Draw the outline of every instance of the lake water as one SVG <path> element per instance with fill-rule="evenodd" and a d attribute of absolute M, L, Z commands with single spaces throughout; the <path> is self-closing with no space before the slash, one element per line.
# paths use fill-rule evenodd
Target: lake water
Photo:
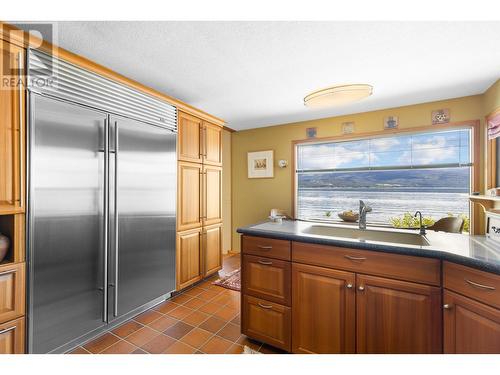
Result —
<path fill-rule="evenodd" d="M 413 213 L 418 210 L 425 216 L 429 216 L 436 219 L 446 216 L 450 213 L 455 215 L 462 214 L 469 216 L 469 201 L 467 192 L 444 189 L 439 192 L 421 190 L 413 188 L 402 191 L 384 190 L 344 190 L 300 189 L 298 193 L 298 217 L 306 219 L 327 219 L 325 212 L 332 211 L 331 219 L 337 219 L 337 213 L 350 209 L 355 212 L 359 212 L 359 200 L 361 199 L 368 205 L 372 207 L 372 212 L 368 213 L 368 221 L 390 223 L 390 218 L 400 216 L 406 212 Z"/>

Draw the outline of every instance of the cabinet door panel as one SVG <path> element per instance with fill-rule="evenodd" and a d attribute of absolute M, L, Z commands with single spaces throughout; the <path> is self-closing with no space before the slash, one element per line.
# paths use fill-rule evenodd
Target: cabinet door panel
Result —
<path fill-rule="evenodd" d="M 204 247 L 203 245 L 205 263 L 204 266 L 204 275 L 207 276 L 212 274 L 216 272 L 222 268 L 222 225 L 217 225 L 213 226 L 203 228 L 204 240 Z"/>
<path fill-rule="evenodd" d="M 213 166 L 203 166 L 203 188 L 204 192 L 203 197 L 203 225 L 206 226 L 222 222 L 222 207 L 221 203 L 222 187 L 222 168 Z"/>
<path fill-rule="evenodd" d="M 179 111 L 178 114 L 178 159 L 184 161 L 202 163 L 202 144 L 201 140 L 202 126 L 202 120 Z"/>
<path fill-rule="evenodd" d="M 0 323 L 10 320 L 23 315 L 25 311 L 25 278 L 24 263 L 0 266 Z"/>
<path fill-rule="evenodd" d="M 202 180 L 202 166 L 198 164 L 182 162 L 178 162 L 178 187 L 179 191 L 178 195 L 177 226 L 177 230 L 180 231 L 200 227 L 202 224 L 201 202 Z"/>
<path fill-rule="evenodd" d="M 216 125 L 205 122 L 203 126 L 204 136 L 204 152 L 203 163 L 212 165 L 221 166 L 222 164 L 222 128 Z"/>
<path fill-rule="evenodd" d="M 296 353 L 355 353 L 355 274 L 347 272 L 300 264 L 292 264 L 292 351 Z"/>
<path fill-rule="evenodd" d="M 0 354 L 21 354 L 25 353 L 25 318 L 20 318 L 15 320 L 0 324 Z"/>
<path fill-rule="evenodd" d="M 291 315 L 290 308 L 264 300 L 244 295 L 242 303 L 242 333 L 248 336 L 282 349 L 290 351 L 291 323 Z"/>
<path fill-rule="evenodd" d="M 357 293 L 356 297 L 357 309 L 357 353 L 391 353 L 395 354 L 404 353 L 414 354 L 423 353 L 440 353 L 442 340 L 441 319 L 441 293 L 440 288 L 414 283 L 363 275 L 357 275 Z"/>
<path fill-rule="evenodd" d="M 291 274 L 291 262 L 283 261 L 273 259 L 248 255 L 243 256 L 242 264 L 244 279 L 242 282 L 243 293 L 248 294 L 284 305 L 290 306 Z"/>
<path fill-rule="evenodd" d="M 24 188 L 21 177 L 24 172 L 23 168 L 24 156 L 24 123 L 24 89 L 20 85 L 21 94 L 18 87 L 3 87 L 0 91 L 0 211 L 18 212 L 22 210 L 21 198 L 24 193 Z M 9 71 L 17 69 L 19 58 L 22 62 L 24 58 L 24 50 L 7 42 L 1 41 L 0 46 L 0 80 L 8 82 L 13 82 L 17 80 L 11 80 L 12 76 L 8 75 Z M 7 61 L 9 66 L 4 66 Z"/>
<path fill-rule="evenodd" d="M 184 288 L 202 279 L 202 265 L 201 228 L 197 229 L 179 233 L 177 235 L 177 249 L 176 263 L 177 290 Z"/>
<path fill-rule="evenodd" d="M 446 306 L 443 313 L 444 317 L 444 354 L 500 354 L 500 310 L 491 307 L 475 301 L 466 297 L 444 290 L 444 303 Z"/>

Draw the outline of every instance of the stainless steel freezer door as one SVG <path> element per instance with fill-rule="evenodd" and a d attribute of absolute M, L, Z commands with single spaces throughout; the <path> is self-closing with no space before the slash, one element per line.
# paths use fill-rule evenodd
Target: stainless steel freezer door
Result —
<path fill-rule="evenodd" d="M 110 319 L 124 314 L 170 292 L 175 289 L 176 175 L 176 132 L 128 119 L 112 116 L 110 120 L 111 150 L 118 149 L 112 160 L 117 160 L 116 165 L 111 164 L 111 190 L 110 228 L 115 228 L 117 234 L 112 235 L 110 250 L 110 281 L 113 286 L 109 290 L 109 311 Z M 116 190 L 116 203 L 118 210 L 114 209 L 113 190 Z M 119 129 L 116 138 L 114 129 Z M 116 145 L 113 140 L 117 138 Z"/>
<path fill-rule="evenodd" d="M 30 330 L 30 351 L 36 353 L 46 353 L 103 325 L 103 291 L 98 289 L 103 288 L 103 164 L 103 131 L 107 114 L 33 94 L 30 96 L 32 115 L 31 129 L 30 220 L 29 240 L 30 244 L 30 312 L 29 316 Z"/>

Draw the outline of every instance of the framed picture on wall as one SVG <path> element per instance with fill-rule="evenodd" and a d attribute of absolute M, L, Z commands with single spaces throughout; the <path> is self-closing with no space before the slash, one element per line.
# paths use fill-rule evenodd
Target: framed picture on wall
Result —
<path fill-rule="evenodd" d="M 274 178 L 274 154 L 273 150 L 266 151 L 248 152 L 247 156 L 248 160 L 248 178 Z"/>
<path fill-rule="evenodd" d="M 450 122 L 450 110 L 448 109 L 439 109 L 431 112 L 431 117 L 433 126 L 434 125 L 445 124 Z"/>
<path fill-rule="evenodd" d="M 397 129 L 399 124 L 399 120 L 398 116 L 389 116 L 384 118 L 384 129 L 388 130 L 393 129 Z"/>

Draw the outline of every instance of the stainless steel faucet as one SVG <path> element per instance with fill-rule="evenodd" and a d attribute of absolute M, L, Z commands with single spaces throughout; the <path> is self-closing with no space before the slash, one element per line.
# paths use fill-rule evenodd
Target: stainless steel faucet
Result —
<path fill-rule="evenodd" d="M 366 215 L 367 213 L 372 211 L 372 208 L 368 206 L 361 200 L 360 199 L 359 214 L 359 229 L 366 229 Z"/>
<path fill-rule="evenodd" d="M 426 229 L 425 225 L 423 225 L 422 213 L 420 211 L 416 211 L 416 214 L 415 212 L 414 217 L 418 217 L 416 216 L 419 215 L 419 227 L 420 227 L 419 231 L 420 235 L 426 235 Z"/>

